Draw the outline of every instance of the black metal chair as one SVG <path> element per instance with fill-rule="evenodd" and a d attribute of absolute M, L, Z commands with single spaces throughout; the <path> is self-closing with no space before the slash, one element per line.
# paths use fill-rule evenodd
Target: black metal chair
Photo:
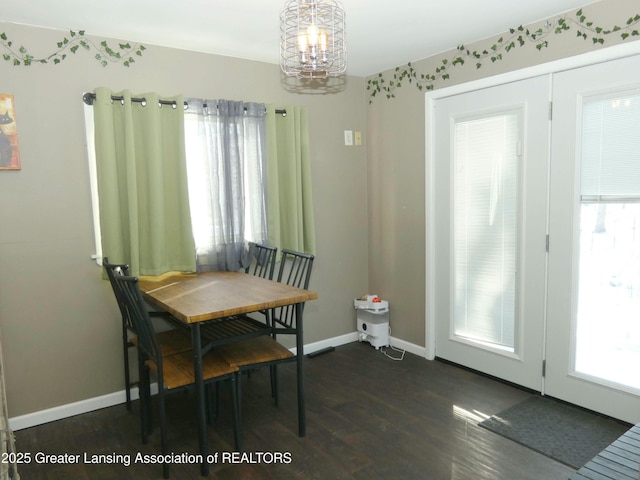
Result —
<path fill-rule="evenodd" d="M 277 341 L 277 334 L 298 334 L 296 319 L 296 305 L 290 305 L 273 309 L 268 312 L 267 318 L 271 326 L 271 335 L 251 338 L 222 346 L 219 351 L 230 364 L 237 366 L 239 370 L 237 382 L 239 413 L 241 417 L 241 384 L 240 373 L 263 367 L 270 367 L 272 396 L 276 407 L 279 403 L 278 392 L 277 365 L 286 362 L 295 361 L 297 355 L 304 355 L 303 351 L 297 351 L 295 355 Z M 283 249 L 278 276 L 278 281 L 299 288 L 307 289 L 309 284 L 314 259 L 313 255 Z"/>
<path fill-rule="evenodd" d="M 297 288 L 308 289 L 315 257 L 314 255 L 295 251 L 288 249 L 282 249 L 277 281 Z M 272 326 L 272 336 L 275 340 L 278 334 L 298 335 L 298 331 L 296 323 L 296 305 L 288 305 L 272 309 L 269 315 L 269 319 Z M 278 404 L 278 390 L 277 367 L 275 364 L 271 369 L 272 392 L 276 405 Z M 304 310 L 304 304 L 302 304 L 300 309 Z M 303 355 L 303 352 L 297 352 L 297 354 Z"/>
<path fill-rule="evenodd" d="M 245 268 L 245 273 L 252 274 L 272 281 L 275 268 L 275 263 L 278 248 L 253 242 L 249 242 L 249 256 L 252 262 Z M 267 324 L 270 324 L 269 319 L 269 311 L 263 310 L 259 312 L 265 316 Z"/>
<path fill-rule="evenodd" d="M 126 400 L 126 406 L 127 410 L 131 411 L 131 387 L 136 386 L 138 382 L 132 382 L 131 378 L 129 356 L 129 350 L 137 345 L 137 338 L 135 332 L 135 327 L 126 306 L 126 301 L 118 285 L 115 281 L 115 276 L 128 276 L 129 272 L 128 264 L 113 264 L 109 262 L 108 257 L 104 257 L 102 262 L 118 304 L 121 313 L 122 327 L 122 340 L 124 363 L 124 369 Z M 158 333 L 158 338 L 163 354 L 167 355 L 191 350 L 191 342 L 188 329 L 185 327 L 181 329 L 169 330 Z M 169 314 L 164 312 L 149 311 L 149 315 L 153 317 L 160 317 L 176 326 L 177 320 L 171 318 Z"/>
<path fill-rule="evenodd" d="M 278 282 L 299 288 L 307 289 L 309 284 L 315 255 L 298 252 L 288 249 L 282 249 L 282 254 L 277 279 Z M 295 304 L 261 312 L 267 317 L 267 322 L 271 329 L 272 338 L 276 338 L 278 333 L 289 334 L 296 334 L 295 317 Z M 255 247 L 263 250 L 262 258 L 267 262 L 272 262 L 275 266 L 275 259 L 278 248 L 259 245 Z M 271 266 L 271 271 L 275 268 Z"/>
<path fill-rule="evenodd" d="M 115 282 L 119 287 L 135 327 L 138 338 L 139 363 L 143 395 L 142 396 L 142 418 L 143 444 L 147 441 L 147 431 L 150 397 L 150 373 L 154 372 L 158 386 L 158 407 L 160 416 L 161 436 L 161 448 L 163 457 L 169 453 L 168 446 L 165 395 L 168 391 L 194 386 L 193 351 L 164 355 L 156 333 L 154 329 L 138 284 L 138 278 L 129 276 L 115 276 Z M 236 366 L 232 365 L 215 349 L 211 349 L 202 356 L 203 379 L 206 387 L 229 379 L 231 386 L 235 446 L 239 449 L 239 420 L 235 381 L 235 375 L 238 370 Z M 169 478 L 169 463 L 163 463 L 163 478 Z"/>
<path fill-rule="evenodd" d="M 268 318 L 269 313 L 266 309 L 259 312 L 265 316 L 266 320 L 258 320 L 251 315 L 243 314 L 230 316 L 223 319 L 210 322 L 206 322 L 201 325 L 201 334 L 203 339 L 214 345 L 220 345 L 230 341 L 237 341 L 237 336 L 250 337 L 269 334 L 271 330 Z M 244 269 L 245 273 L 271 280 L 274 272 L 277 248 L 261 244 L 250 242 L 249 247 L 249 265 Z"/>
<path fill-rule="evenodd" d="M 275 263 L 277 251 L 276 247 L 251 242 L 249 245 L 249 258 L 251 259 L 251 263 L 245 268 L 245 273 L 250 273 L 250 274 L 271 280 L 273 276 L 275 268 Z"/>
<path fill-rule="evenodd" d="M 282 254 L 277 279 L 277 281 L 297 288 L 308 289 L 315 255 L 298 252 L 288 249 L 282 249 L 281 254 Z M 288 308 L 282 307 L 278 312 L 275 318 L 282 318 L 291 325 L 290 314 Z"/>
<path fill-rule="evenodd" d="M 236 383 L 238 412 L 238 416 L 241 417 L 241 400 L 242 380 L 241 375 L 245 372 L 268 366 L 272 367 L 279 363 L 295 360 L 295 355 L 269 335 L 260 336 L 226 344 L 218 348 L 218 351 L 227 362 L 238 369 Z M 240 436 L 237 442 L 238 449 L 242 448 Z"/>

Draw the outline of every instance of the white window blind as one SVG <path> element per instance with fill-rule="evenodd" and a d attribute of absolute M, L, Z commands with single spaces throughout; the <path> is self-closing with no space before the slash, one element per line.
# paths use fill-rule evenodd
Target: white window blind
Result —
<path fill-rule="evenodd" d="M 582 132 L 581 193 L 583 202 L 596 202 L 640 200 L 640 94 L 632 92 L 627 94 L 618 94 L 614 96 L 602 96 L 585 99 L 583 103 L 582 120 Z"/>
<path fill-rule="evenodd" d="M 503 112 L 486 117 L 455 121 L 453 178 L 454 188 L 453 208 L 454 228 L 453 250 L 454 298 L 454 335 L 513 351 L 515 339 L 517 243 L 518 229 L 518 171 L 519 117 L 518 112 Z"/>

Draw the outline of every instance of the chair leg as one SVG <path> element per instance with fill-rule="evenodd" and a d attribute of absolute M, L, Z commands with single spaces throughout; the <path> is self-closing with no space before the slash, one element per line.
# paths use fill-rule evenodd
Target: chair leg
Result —
<path fill-rule="evenodd" d="M 153 428 L 153 406 L 151 398 L 151 376 L 149 367 L 146 364 L 145 357 L 140 349 L 137 349 L 138 355 L 139 389 L 141 416 L 141 425 L 142 443 L 146 444 L 148 440 L 148 436 L 151 432 Z"/>
<path fill-rule="evenodd" d="M 232 399 L 235 393 L 234 405 L 236 409 L 236 413 L 234 415 L 234 419 L 237 419 L 238 429 L 238 435 L 236 439 L 236 444 L 237 450 L 240 450 L 242 445 L 241 436 L 240 425 L 242 425 L 242 373 L 239 371 L 233 375 L 233 381 L 235 385 L 232 384 Z"/>
<path fill-rule="evenodd" d="M 124 374 L 125 380 L 126 406 L 127 411 L 131 411 L 131 385 L 130 374 L 129 349 L 131 345 L 128 340 L 126 330 L 123 333 Z"/>
<path fill-rule="evenodd" d="M 278 383 L 277 364 L 275 364 L 270 366 L 270 371 L 271 391 L 272 397 L 274 401 L 275 406 L 279 406 Z M 277 336 L 274 332 L 271 337 L 277 341 Z M 270 322 L 272 317 L 270 317 Z"/>
<path fill-rule="evenodd" d="M 219 390 L 215 386 L 215 384 L 210 384 L 205 390 L 205 398 L 206 412 L 207 424 L 210 426 L 214 426 L 214 421 L 218 416 L 220 407 L 219 400 Z"/>
<path fill-rule="evenodd" d="M 238 384 L 241 382 L 236 382 L 237 378 L 239 380 L 239 374 L 234 374 L 230 379 L 231 392 L 232 400 L 232 416 L 233 414 L 235 449 L 236 451 L 240 451 L 242 447 L 242 439 L 241 434 L 239 398 L 238 391 Z"/>
<path fill-rule="evenodd" d="M 145 365 L 139 369 L 140 373 L 140 381 L 139 394 L 140 398 L 141 440 L 143 444 L 147 444 L 149 429 L 151 412 L 150 405 L 150 392 L 148 387 L 149 383 L 149 368 Z"/>
<path fill-rule="evenodd" d="M 166 417 L 164 387 L 160 379 L 158 382 L 158 387 L 159 391 L 158 396 L 158 405 L 160 417 L 161 439 L 161 449 L 162 453 L 165 458 L 168 453 L 167 426 Z M 169 464 L 165 462 L 163 464 L 163 478 L 168 480 L 169 476 Z"/>
<path fill-rule="evenodd" d="M 215 390 L 214 395 L 215 395 L 214 400 L 215 400 L 214 409 L 214 418 L 218 418 L 220 414 L 221 408 L 221 402 L 220 389 L 218 383 L 215 383 L 214 386 Z"/>
<path fill-rule="evenodd" d="M 278 372 L 277 365 L 273 365 L 270 367 L 271 373 L 271 378 L 272 398 L 273 396 L 275 406 L 279 406 L 278 377 Z"/>
<path fill-rule="evenodd" d="M 205 417 L 207 425 L 212 426 L 213 424 L 213 420 L 211 402 L 211 390 L 210 386 L 205 385 L 204 395 L 205 397 Z"/>
<path fill-rule="evenodd" d="M 275 365 L 271 365 L 269 368 L 270 374 L 270 382 L 271 394 L 272 398 L 275 398 L 276 393 L 275 389 L 274 370 Z"/>

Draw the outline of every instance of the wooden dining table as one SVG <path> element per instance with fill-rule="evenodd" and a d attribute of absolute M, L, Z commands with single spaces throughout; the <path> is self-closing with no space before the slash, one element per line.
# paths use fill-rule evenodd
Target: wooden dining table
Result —
<path fill-rule="evenodd" d="M 306 425 L 304 391 L 303 304 L 318 297 L 316 292 L 302 289 L 241 272 L 226 272 L 218 271 L 198 274 L 167 274 L 156 277 L 140 277 L 139 284 L 145 300 L 153 306 L 168 312 L 179 321 L 190 327 L 193 350 L 195 386 L 198 416 L 199 446 L 203 461 L 201 472 L 203 476 L 208 475 L 209 465 L 206 461 L 208 450 L 204 387 L 202 367 L 202 356 L 211 348 L 221 344 L 240 340 L 246 336 L 271 333 L 267 325 L 256 320 L 251 324 L 255 327 L 239 333 L 226 333 L 226 319 L 288 305 L 295 305 L 296 317 L 296 346 L 298 413 L 298 432 L 301 437 L 305 435 Z M 202 336 L 201 332 L 203 324 L 210 334 Z M 265 325 L 264 329 L 260 332 L 260 325 Z M 216 336 L 216 330 L 222 333 Z"/>

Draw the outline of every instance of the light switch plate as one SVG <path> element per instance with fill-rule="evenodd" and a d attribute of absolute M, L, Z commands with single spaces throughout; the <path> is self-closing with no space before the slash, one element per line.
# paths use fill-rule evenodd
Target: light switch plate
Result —
<path fill-rule="evenodd" d="M 344 132 L 344 136 L 345 146 L 352 146 L 353 144 L 353 131 L 349 130 L 345 130 Z"/>

